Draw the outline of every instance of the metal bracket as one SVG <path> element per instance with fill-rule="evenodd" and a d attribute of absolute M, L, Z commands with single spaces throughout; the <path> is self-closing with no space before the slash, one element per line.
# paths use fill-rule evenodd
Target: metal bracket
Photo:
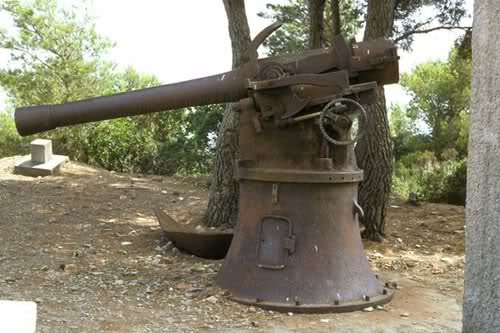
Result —
<path fill-rule="evenodd" d="M 272 187 L 272 201 L 273 205 L 277 205 L 279 202 L 279 184 L 273 184 Z"/>
<path fill-rule="evenodd" d="M 359 204 L 355 198 L 353 201 L 353 213 L 358 215 L 359 218 L 363 218 L 364 216 L 364 212 L 362 208 Z"/>
<path fill-rule="evenodd" d="M 295 253 L 295 249 L 296 241 L 295 235 L 290 235 L 289 237 L 285 239 L 285 241 L 284 248 L 289 252 L 287 253 L 291 254 Z"/>

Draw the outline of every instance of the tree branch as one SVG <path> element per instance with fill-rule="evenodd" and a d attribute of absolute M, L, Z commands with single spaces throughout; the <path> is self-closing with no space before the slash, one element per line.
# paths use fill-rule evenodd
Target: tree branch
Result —
<path fill-rule="evenodd" d="M 424 34 L 439 30 L 453 30 L 457 29 L 462 30 L 468 30 L 472 28 L 471 26 L 438 26 L 436 27 L 419 30 L 413 30 L 403 34 L 400 36 L 394 39 L 394 42 L 398 42 L 409 37 L 409 36 L 417 34 Z"/>

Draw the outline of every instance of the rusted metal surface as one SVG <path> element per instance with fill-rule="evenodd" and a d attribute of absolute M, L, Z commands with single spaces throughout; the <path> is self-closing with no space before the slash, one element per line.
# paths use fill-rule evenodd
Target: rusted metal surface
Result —
<path fill-rule="evenodd" d="M 241 180 L 255 180 L 273 182 L 310 183 L 340 183 L 359 182 L 363 180 L 363 171 L 359 170 L 350 172 L 339 172 L 333 173 L 330 171 L 310 171 L 287 169 L 255 168 L 248 168 L 240 167 L 238 170 L 237 177 Z"/>
<path fill-rule="evenodd" d="M 223 259 L 228 251 L 233 235 L 232 230 L 224 230 L 226 231 L 208 229 L 198 230 L 194 230 L 194 225 L 187 226 L 179 223 L 161 209 L 155 207 L 155 213 L 160 225 L 165 232 L 168 239 L 174 243 L 176 247 L 203 258 L 212 259 Z"/>
<path fill-rule="evenodd" d="M 375 88 L 379 85 L 398 82 L 399 74 L 397 50 L 392 42 L 383 39 L 349 44 L 340 36 L 334 39 L 332 48 L 307 51 L 297 55 L 257 59 L 257 48 L 269 34 L 280 27 L 275 23 L 259 34 L 251 44 L 248 63 L 237 70 L 205 78 L 117 95 L 97 98 L 60 105 L 23 108 L 16 110 L 16 126 L 22 135 L 69 125 L 191 106 L 227 102 L 239 102 L 240 122 L 238 168 L 237 173 L 240 184 L 239 221 L 233 240 L 217 278 L 218 284 L 229 291 L 235 301 L 280 311 L 307 312 L 339 312 L 356 310 L 390 301 L 393 294 L 381 284 L 371 271 L 362 247 L 358 218 L 363 212 L 357 201 L 357 190 L 364 173 L 355 165 L 354 144 L 363 134 L 367 118 L 362 106 L 376 102 Z M 208 251 L 203 242 L 214 241 L 182 230 L 164 213 L 157 211 L 158 219 L 182 247 L 196 254 Z"/>
<path fill-rule="evenodd" d="M 384 294 L 384 288 L 371 271 L 362 247 L 356 209 L 353 200 L 356 196 L 357 184 L 313 184 L 281 183 L 279 187 L 279 202 L 274 206 L 272 202 L 272 183 L 253 181 L 241 181 L 240 224 L 217 280 L 223 288 L 228 289 L 236 300 L 280 311 L 302 312 L 345 311 L 356 305 L 358 309 L 381 303 L 389 301 L 392 293 Z M 266 224 L 267 214 L 273 214 L 274 218 L 290 221 L 285 231 L 283 223 L 277 223 L 274 230 Z M 262 240 L 268 238 L 273 240 L 266 245 L 266 262 L 275 264 L 263 266 L 263 259 L 259 251 L 262 247 Z M 290 243 L 293 236 L 294 252 L 286 245 Z"/>
<path fill-rule="evenodd" d="M 305 312 L 345 312 L 389 302 L 393 294 L 380 283 L 371 271 L 363 250 L 357 216 L 363 212 L 356 200 L 358 185 L 362 178 L 362 171 L 357 168 L 354 158 L 353 145 L 331 145 L 327 156 L 322 156 L 321 148 L 325 140 L 319 128 L 318 119 L 309 119 L 286 128 L 273 127 L 273 120 L 261 120 L 263 131 L 258 134 L 254 128 L 252 118 L 256 106 L 248 102 L 243 103 L 240 115 L 240 157 L 238 174 L 240 183 L 240 220 L 231 246 L 217 280 L 222 287 L 230 291 L 234 300 L 247 304 L 280 311 Z M 336 133 L 339 140 L 347 136 L 349 129 L 344 129 L 344 133 Z M 328 158 L 331 163 L 323 163 Z"/>

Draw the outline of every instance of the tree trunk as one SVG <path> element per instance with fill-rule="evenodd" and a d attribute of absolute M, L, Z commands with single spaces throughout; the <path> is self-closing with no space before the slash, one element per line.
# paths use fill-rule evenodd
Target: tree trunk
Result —
<path fill-rule="evenodd" d="M 390 195 L 393 157 L 392 143 L 390 137 L 388 118 L 383 87 L 378 87 L 376 104 L 367 109 L 367 120 L 365 136 L 356 146 L 356 153 L 358 164 L 365 172 L 364 180 L 360 186 L 359 201 L 364 210 L 365 214 L 361 221 L 366 227 L 363 236 L 372 240 L 381 241 L 385 234 L 385 218 L 386 206 Z M 368 0 L 368 6 L 367 19 L 364 39 L 368 40 L 383 37 L 390 37 L 393 28 L 395 4 L 395 0 Z"/>
<path fill-rule="evenodd" d="M 235 110 L 235 105 L 228 105 L 225 110 L 223 119 L 217 141 L 214 166 L 209 194 L 209 198 L 207 210 L 205 218 L 205 223 L 211 227 L 234 227 L 238 219 L 238 210 L 239 186 L 234 177 L 235 165 L 235 158 L 239 151 L 238 133 L 239 121 L 239 115 Z M 229 31 L 232 47 L 232 58 L 233 68 L 236 68 L 249 60 L 248 55 L 248 47 L 250 43 L 250 32 L 246 16 L 244 0 L 223 0 L 228 19 Z"/>
<path fill-rule="evenodd" d="M 334 37 L 340 34 L 341 34 L 341 27 L 340 6 L 340 0 L 331 0 L 331 4 L 332 24 L 332 37 Z"/>
<path fill-rule="evenodd" d="M 499 175 L 500 155 L 500 119 L 497 114 L 500 109 L 500 96 L 498 92 L 500 72 L 500 58 L 496 41 L 500 38 L 500 2 L 496 1 L 476 0 L 474 9 L 472 94 L 470 124 L 466 210 L 466 233 L 465 246 L 466 250 L 463 319 L 463 333 L 492 333 L 500 332 L 500 179 Z"/>
<path fill-rule="evenodd" d="M 323 46 L 324 19 L 325 0 L 309 0 L 309 47 L 313 49 L 315 48 L 319 48 Z"/>
<path fill-rule="evenodd" d="M 386 207 L 390 193 L 391 187 L 392 163 L 393 150 L 390 136 L 384 91 L 383 87 L 377 88 L 377 103 L 367 109 L 367 122 L 365 135 L 356 146 L 356 155 L 359 167 L 364 170 L 364 181 L 360 184 L 359 197 L 359 201 L 364 210 L 365 214 L 361 221 L 365 227 L 363 234 L 364 237 L 375 241 L 381 241 L 385 234 L 385 219 Z"/>

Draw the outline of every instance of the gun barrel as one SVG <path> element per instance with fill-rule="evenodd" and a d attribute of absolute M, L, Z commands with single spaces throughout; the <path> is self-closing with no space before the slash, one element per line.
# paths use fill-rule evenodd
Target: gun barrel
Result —
<path fill-rule="evenodd" d="M 335 38 L 333 48 L 307 51 L 297 55 L 259 59 L 257 63 L 251 61 L 239 69 L 203 78 L 107 96 L 93 98 L 63 104 L 23 107 L 16 109 L 15 116 L 17 131 L 23 136 L 42 132 L 61 127 L 142 114 L 165 111 L 186 107 L 232 102 L 236 102 L 249 96 L 248 79 L 267 80 L 267 73 L 272 78 L 281 71 L 296 74 L 317 74 L 340 70 L 348 70 L 351 84 L 374 82 L 381 84 L 397 83 L 399 78 L 399 70 L 397 50 L 393 42 L 382 39 L 355 43 L 349 46 L 341 36 Z"/>
<path fill-rule="evenodd" d="M 203 78 L 123 93 L 61 104 L 24 107 L 16 109 L 15 114 L 16 127 L 20 135 L 24 136 L 46 131 L 60 127 L 136 115 L 172 110 L 185 107 L 232 102 L 237 101 L 247 96 L 248 92 L 242 71 L 236 70 Z"/>

